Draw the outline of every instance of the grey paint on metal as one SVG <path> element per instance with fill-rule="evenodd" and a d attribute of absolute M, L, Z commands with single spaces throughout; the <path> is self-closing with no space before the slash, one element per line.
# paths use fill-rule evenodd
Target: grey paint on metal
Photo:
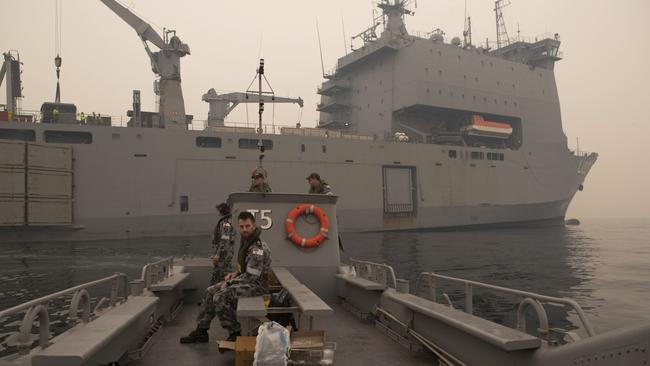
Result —
<path fill-rule="evenodd" d="M 224 126 L 225 119 L 234 108 L 241 103 L 259 103 L 260 101 L 266 103 L 293 103 L 298 104 L 302 109 L 303 105 L 303 100 L 299 98 L 276 97 L 275 95 L 262 95 L 260 96 L 249 93 L 235 92 L 223 94 L 218 94 L 213 87 L 207 93 L 202 96 L 202 100 L 209 104 L 208 120 L 208 127 L 217 127 Z"/>
<path fill-rule="evenodd" d="M 6 101 L 5 108 L 12 116 L 14 120 L 17 109 L 17 98 L 23 97 L 22 96 L 21 75 L 19 59 L 14 58 L 10 51 L 3 54 L 3 62 L 0 68 L 0 86 L 4 82 L 6 86 Z"/>
<path fill-rule="evenodd" d="M 274 267 L 273 271 L 278 281 L 289 293 L 293 300 L 299 308 L 302 315 L 309 317 L 322 316 L 328 316 L 333 314 L 333 310 L 317 295 L 302 283 L 298 281 L 288 269 L 284 267 Z"/>
<path fill-rule="evenodd" d="M 120 359 L 127 351 L 135 348 L 142 341 L 151 325 L 149 319 L 155 316 L 155 306 L 159 300 L 155 297 L 143 297 L 133 296 L 128 301 L 109 310 L 95 321 L 77 327 L 53 339 L 49 347 L 36 353 L 31 359 L 31 366 L 65 366 L 100 365 L 110 363 Z"/>
<path fill-rule="evenodd" d="M 554 149 L 529 155 L 524 151 L 505 151 L 506 163 L 491 169 L 489 162 L 447 158 L 449 147 L 437 145 L 287 135 L 263 135 L 274 142 L 274 148 L 266 153 L 265 167 L 269 172 L 269 180 L 275 191 L 294 192 L 306 191 L 305 175 L 317 170 L 332 186 L 341 199 L 339 211 L 343 231 L 411 229 L 558 219 L 563 218 L 570 201 L 596 159 L 596 155 L 576 156 Z M 257 164 L 257 151 L 237 148 L 239 138 L 258 138 L 253 134 L 220 132 L 178 131 L 161 129 L 50 125 L 47 130 L 73 130 L 93 133 L 93 144 L 75 144 L 75 177 L 74 225 L 83 229 L 61 235 L 46 235 L 47 240 L 73 240 L 151 236 L 201 235 L 210 232 L 214 224 L 214 204 L 224 200 L 228 193 L 248 188 L 250 172 Z M 399 158 L 402 164 L 417 167 L 418 214 L 404 218 L 383 217 L 382 169 Z M 198 148 L 195 141 L 198 136 L 221 137 L 223 144 L 221 149 Z M 7 123 L 0 128 L 33 129 L 36 133 L 37 143 L 42 144 L 44 125 Z M 39 240 L 39 232 L 23 233 L 16 239 L 15 233 L 1 232 L 1 236 L 7 240 Z M 180 195 L 189 195 L 189 212 L 179 211 Z M 434 161 L 445 166 L 445 174 L 440 174 Z M 460 152 L 477 150 L 470 148 L 454 148 Z M 306 145 L 306 152 L 301 152 L 301 144 Z"/>
<path fill-rule="evenodd" d="M 159 116 L 161 125 L 166 128 L 186 128 L 186 117 L 181 82 L 180 59 L 190 53 L 189 45 L 185 44 L 175 35 L 175 31 L 169 31 L 162 37 L 146 22 L 116 1 L 112 0 L 101 0 L 105 5 L 134 29 L 145 45 L 145 49 L 150 59 L 153 72 L 161 78 L 155 81 L 154 91 L 159 97 Z M 157 52 L 152 52 L 146 42 L 150 42 L 161 50 Z M 168 33 L 173 33 L 172 37 L 168 38 Z"/>
<path fill-rule="evenodd" d="M 259 297 L 243 297 L 238 299 L 237 304 L 237 308 L 236 312 L 238 317 L 261 317 L 266 315 L 266 310 L 263 298 L 258 296 Z"/>
<path fill-rule="evenodd" d="M 557 51 L 559 40 L 553 39 L 531 45 L 520 42 L 492 52 L 475 46 L 462 47 L 444 42 L 440 37 L 423 38 L 409 35 L 401 15 L 387 11 L 387 28 L 376 40 L 338 59 L 337 68 L 318 89 L 322 96 L 319 129 L 282 129 L 282 134 L 262 134 L 261 138 L 274 140 L 273 150 L 267 150 L 264 164 L 275 192 L 306 192 L 305 175 L 318 170 L 341 198 L 339 212 L 343 231 L 397 230 L 495 224 L 563 219 L 568 206 L 599 155 L 570 152 L 563 130 L 553 64 L 560 58 L 542 51 Z M 183 129 L 55 125 L 47 129 L 92 132 L 93 144 L 76 144 L 74 226 L 81 229 L 46 237 L 58 240 L 206 234 L 213 228 L 214 206 L 232 192 L 248 188 L 250 172 L 257 164 L 258 150 L 239 149 L 238 139 L 260 139 L 253 129 L 208 126 L 205 131 L 190 131 Z M 455 113 L 500 116 L 520 125 L 520 140 L 510 146 L 453 146 L 428 142 L 441 120 L 433 111 L 451 111 Z M 384 199 L 404 201 L 383 188 L 383 169 L 394 165 L 413 167 L 415 172 L 411 182 L 418 209 L 397 217 L 384 211 Z M 166 45 L 152 34 L 148 25 L 112 0 L 102 0 L 138 31 L 138 35 L 162 48 L 161 54 L 174 56 L 169 66 L 153 66 L 168 71 L 180 65 L 180 58 L 190 50 L 174 36 Z M 161 95 L 161 115 L 184 115 L 179 69 L 168 75 L 162 72 L 159 87 L 170 89 Z M 34 129 L 37 143 L 42 144 L 43 124 L 5 123 L 0 128 Z M 2 233 L 3 240 L 37 241 L 42 232 Z M 221 148 L 199 147 L 195 141 L 198 136 L 221 138 Z M 504 160 L 471 159 L 472 153 L 503 154 Z M 388 141 L 395 132 L 405 132 L 412 142 Z M 181 212 L 179 208 L 180 195 L 189 197 L 189 211 Z M 164 112 L 163 104 L 172 106 Z"/>
<path fill-rule="evenodd" d="M 283 267 L 289 270 L 300 282 L 308 287 L 324 300 L 335 300 L 335 284 L 331 279 L 337 271 L 340 264 L 340 255 L 338 245 L 338 229 L 335 204 L 338 200 L 338 196 L 322 195 L 271 193 L 267 194 L 259 193 L 233 193 L 228 198 L 228 202 L 232 207 L 233 216 L 235 219 L 240 212 L 254 210 L 257 222 L 257 226 L 263 229 L 261 236 L 271 249 L 272 267 Z M 327 216 L 330 222 L 328 237 L 322 244 L 315 248 L 310 249 L 300 248 L 287 239 L 287 235 L 285 231 L 285 221 L 290 210 L 300 204 L 312 204 L 321 208 Z M 314 216 L 305 217 L 296 219 L 296 230 L 302 236 L 307 238 L 317 233 L 320 226 Z M 238 238 L 234 253 L 238 253 L 240 241 Z"/>

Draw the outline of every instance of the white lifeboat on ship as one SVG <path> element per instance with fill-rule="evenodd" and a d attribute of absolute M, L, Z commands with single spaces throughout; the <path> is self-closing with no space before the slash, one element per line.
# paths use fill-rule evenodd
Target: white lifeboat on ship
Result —
<path fill-rule="evenodd" d="M 462 130 L 467 136 L 483 137 L 503 139 L 509 139 L 513 132 L 512 126 L 507 123 L 497 122 L 485 120 L 481 115 L 472 115 L 471 118 L 470 124 L 462 128 Z"/>

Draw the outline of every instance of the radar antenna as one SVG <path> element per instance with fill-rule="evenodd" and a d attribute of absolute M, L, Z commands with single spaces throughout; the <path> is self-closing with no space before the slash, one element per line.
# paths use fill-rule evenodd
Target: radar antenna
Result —
<path fill-rule="evenodd" d="M 372 25 L 367 29 L 351 38 L 351 48 L 354 52 L 355 49 L 353 45 L 355 39 L 361 39 L 364 45 L 378 40 L 381 36 L 378 36 L 376 31 L 379 26 L 383 24 L 383 31 L 382 36 L 387 33 L 389 34 L 406 36 L 407 32 L 404 23 L 404 15 L 415 15 L 414 9 L 417 8 L 417 1 L 413 0 L 381 0 L 375 4 L 381 10 L 381 14 L 377 15 L 373 9 Z"/>
<path fill-rule="evenodd" d="M 510 40 L 509 39 L 505 22 L 503 15 L 503 9 L 512 3 L 508 0 L 496 0 L 495 3 L 496 26 L 497 32 L 497 48 L 501 48 L 502 46 L 506 46 L 510 44 Z"/>

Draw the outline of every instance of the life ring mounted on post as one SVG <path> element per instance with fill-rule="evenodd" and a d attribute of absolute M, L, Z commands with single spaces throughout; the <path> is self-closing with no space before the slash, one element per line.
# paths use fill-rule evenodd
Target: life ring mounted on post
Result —
<path fill-rule="evenodd" d="M 323 210 L 317 206 L 309 204 L 300 204 L 292 209 L 289 213 L 285 221 L 285 231 L 289 240 L 297 246 L 303 248 L 314 248 L 318 246 L 326 240 L 329 229 L 329 219 Z M 315 235 L 309 238 L 304 238 L 296 232 L 295 221 L 300 215 L 313 215 L 318 219 L 320 226 L 319 232 Z"/>

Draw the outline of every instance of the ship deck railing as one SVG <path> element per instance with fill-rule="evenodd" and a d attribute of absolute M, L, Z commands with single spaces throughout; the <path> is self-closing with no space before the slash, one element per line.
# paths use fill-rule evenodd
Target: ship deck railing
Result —
<path fill-rule="evenodd" d="M 129 294 L 127 276 L 122 273 L 116 273 L 107 277 L 75 286 L 55 293 L 32 300 L 5 310 L 0 311 L 0 319 L 17 317 L 24 312 L 18 332 L 11 335 L 7 340 L 8 345 L 17 347 L 18 353 L 22 355 L 28 354 L 33 343 L 31 332 L 34 322 L 38 320 L 39 324 L 38 344 L 44 350 L 51 345 L 50 338 L 50 307 L 65 304 L 66 300 L 71 299 L 66 319 L 69 325 L 73 326 L 79 322 L 87 323 L 102 314 L 104 310 L 113 308 L 122 303 L 126 302 Z M 102 297 L 96 303 L 91 312 L 91 299 L 89 288 L 110 285 L 110 297 Z M 120 284 L 123 290 L 123 297 L 118 297 Z M 79 319 L 79 311 L 83 312 Z"/>
<path fill-rule="evenodd" d="M 522 332 L 526 333 L 526 312 L 530 307 L 536 315 L 539 323 L 538 330 L 541 336 L 547 335 L 551 330 L 565 333 L 575 341 L 580 337 L 575 333 L 549 327 L 549 318 L 543 304 L 559 307 L 568 307 L 576 313 L 588 338 L 594 336 L 595 332 L 592 326 L 586 317 L 584 312 L 578 303 L 571 299 L 550 296 L 488 284 L 480 282 L 442 275 L 432 272 L 423 272 L 418 275 L 415 285 L 415 293 L 437 304 L 440 281 L 463 286 L 464 295 L 464 312 L 474 316 L 474 289 L 482 289 L 513 296 L 519 300 L 515 328 Z M 453 308 L 454 304 L 448 294 L 443 292 L 442 297 L 445 303 Z"/>

